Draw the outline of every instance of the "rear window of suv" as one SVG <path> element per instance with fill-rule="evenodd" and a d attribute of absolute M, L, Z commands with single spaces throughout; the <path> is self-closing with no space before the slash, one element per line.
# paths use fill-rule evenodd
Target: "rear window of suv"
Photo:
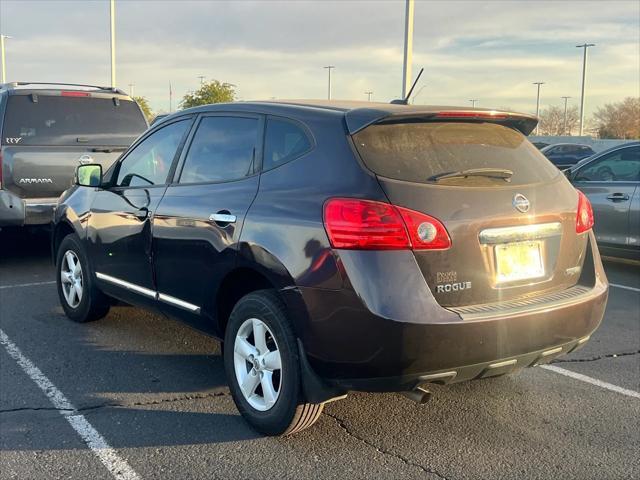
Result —
<path fill-rule="evenodd" d="M 357 133 L 353 137 L 356 148 L 367 167 L 376 174 L 385 177 L 404 181 L 466 186 L 520 185 L 547 181 L 558 175 L 559 171 L 521 133 L 505 126 L 489 123 L 453 122 L 408 122 L 374 124 Z M 437 176 L 475 169 L 487 169 L 510 170 L 513 174 L 508 183 L 502 178 L 479 176 L 458 177 L 436 180 Z"/>
<path fill-rule="evenodd" d="M 147 127 L 145 120 L 138 106 L 133 101 L 120 99 L 117 105 L 113 98 L 52 96 L 48 95 L 37 95 L 36 100 L 30 95 L 9 95 L 4 121 L 2 139 L 5 143 L 7 138 L 20 138 L 19 144 L 40 146 L 59 145 L 63 146 L 78 145 L 129 146 Z"/>

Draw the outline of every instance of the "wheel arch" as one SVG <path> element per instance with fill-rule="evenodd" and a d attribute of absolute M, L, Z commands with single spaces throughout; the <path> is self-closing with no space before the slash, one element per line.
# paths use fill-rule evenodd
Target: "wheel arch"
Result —
<path fill-rule="evenodd" d="M 235 268 L 230 270 L 221 281 L 216 291 L 215 302 L 213 308 L 219 334 L 223 338 L 229 316 L 233 307 L 242 296 L 261 289 L 271 289 L 275 291 L 285 304 L 290 322 L 295 335 L 300 338 L 300 332 L 308 322 L 309 316 L 301 294 L 297 288 L 295 280 L 283 263 L 276 257 L 265 249 L 256 245 L 241 244 Z"/>
<path fill-rule="evenodd" d="M 63 239 L 67 236 L 71 234 L 76 233 L 75 229 L 69 221 L 65 219 L 55 224 L 52 234 L 51 241 L 52 259 L 55 264 L 57 256 L 58 249 Z"/>

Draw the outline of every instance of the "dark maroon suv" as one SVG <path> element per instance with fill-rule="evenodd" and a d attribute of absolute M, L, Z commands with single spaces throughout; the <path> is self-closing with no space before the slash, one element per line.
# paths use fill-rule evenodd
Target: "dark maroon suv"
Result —
<path fill-rule="evenodd" d="M 113 298 L 155 309 L 223 339 L 225 366 L 232 395 L 241 413 L 257 430 L 269 434 L 290 434 L 314 424 L 326 402 L 343 396 L 350 390 L 406 392 L 420 402 L 428 398 L 428 383 L 449 383 L 500 375 L 547 362 L 582 346 L 601 322 L 609 290 L 592 231 L 593 215 L 589 202 L 525 137 L 536 125 L 535 117 L 510 112 L 368 103 L 293 101 L 210 105 L 178 112 L 157 122 L 105 173 L 98 164 L 78 167 L 76 185 L 62 195 L 57 209 L 53 239 L 60 299 L 68 318 L 81 322 L 105 317 Z"/>

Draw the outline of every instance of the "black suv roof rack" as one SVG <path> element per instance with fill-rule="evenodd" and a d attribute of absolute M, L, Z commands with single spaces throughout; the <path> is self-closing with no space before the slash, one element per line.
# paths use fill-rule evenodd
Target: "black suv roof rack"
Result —
<path fill-rule="evenodd" d="M 0 84 L 0 89 L 11 89 L 12 87 L 34 85 L 38 86 L 45 85 L 59 86 L 80 87 L 85 87 L 94 88 L 99 90 L 108 91 L 119 94 L 128 95 L 124 91 L 115 87 L 110 87 L 94 85 L 86 84 L 67 83 L 53 82 L 25 82 L 20 81 L 16 82 L 9 82 L 4 84 Z"/>

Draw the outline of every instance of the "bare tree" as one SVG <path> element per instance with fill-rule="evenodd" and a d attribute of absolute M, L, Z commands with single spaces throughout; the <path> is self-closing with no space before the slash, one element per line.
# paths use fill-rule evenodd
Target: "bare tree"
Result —
<path fill-rule="evenodd" d="M 596 111 L 593 119 L 600 138 L 636 139 L 640 138 L 640 98 L 628 97 L 621 102 L 611 104 L 607 104 Z"/>
<path fill-rule="evenodd" d="M 569 107 L 567 111 L 566 126 L 565 123 L 564 108 L 559 106 L 550 106 L 540 113 L 540 133 L 543 135 L 555 136 L 570 135 L 573 130 L 577 125 L 579 120 L 579 114 L 577 106 Z"/>

